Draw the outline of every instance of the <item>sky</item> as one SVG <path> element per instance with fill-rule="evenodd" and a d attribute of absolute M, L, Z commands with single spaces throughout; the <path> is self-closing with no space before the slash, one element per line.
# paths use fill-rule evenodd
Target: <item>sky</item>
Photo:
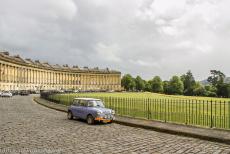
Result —
<path fill-rule="evenodd" d="M 4 50 L 8 51 L 13 55 L 19 54 L 22 58 L 29 58 L 53 64 L 64 64 L 93 67 L 108 68 L 121 71 L 123 75 L 129 73 L 134 76 L 139 75 L 146 79 L 150 79 L 158 74 L 164 80 L 168 80 L 174 75 L 181 75 L 191 70 L 197 80 L 202 80 L 208 77 L 210 69 L 215 69 L 220 70 L 230 77 L 230 53 L 229 49 L 230 43 L 230 0 L 19 0 L 0 0 L 0 50 Z"/>

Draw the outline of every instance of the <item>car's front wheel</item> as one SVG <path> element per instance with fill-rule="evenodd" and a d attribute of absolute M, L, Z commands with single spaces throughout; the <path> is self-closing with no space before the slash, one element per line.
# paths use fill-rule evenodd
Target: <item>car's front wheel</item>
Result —
<path fill-rule="evenodd" d="M 92 115 L 88 115 L 87 118 L 87 123 L 90 125 L 94 124 L 94 119 Z"/>
<path fill-rule="evenodd" d="M 67 116 L 68 119 L 71 120 L 73 119 L 73 115 L 71 111 L 68 111 Z"/>

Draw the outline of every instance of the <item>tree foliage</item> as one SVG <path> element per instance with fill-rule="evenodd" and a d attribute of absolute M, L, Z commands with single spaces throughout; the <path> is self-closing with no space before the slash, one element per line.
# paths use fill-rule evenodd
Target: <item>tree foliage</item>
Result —
<path fill-rule="evenodd" d="M 163 91 L 163 84 L 161 78 L 159 76 L 156 76 L 151 80 L 150 84 L 151 82 L 151 91 L 157 93 L 162 93 Z"/>
<path fill-rule="evenodd" d="M 181 76 L 181 79 L 184 85 L 184 95 L 190 96 L 194 95 L 194 90 L 196 83 L 196 82 L 191 71 L 189 70 L 187 73 Z"/>
<path fill-rule="evenodd" d="M 208 77 L 208 82 L 212 84 L 212 86 L 216 88 L 216 92 L 217 96 L 222 97 L 228 97 L 230 96 L 229 92 L 230 94 L 229 84 L 224 83 L 224 80 L 226 76 L 225 75 L 225 74 L 220 71 L 215 70 L 211 70 L 211 72 L 210 70 L 211 76 Z"/>
<path fill-rule="evenodd" d="M 208 77 L 208 82 L 212 84 L 215 88 L 216 87 L 220 84 L 223 84 L 225 76 L 225 74 L 220 71 L 215 70 L 211 70 L 211 72 L 210 70 L 211 76 Z"/>
<path fill-rule="evenodd" d="M 121 82 L 122 85 L 126 91 L 146 91 L 158 93 L 173 94 L 178 95 L 182 95 L 182 94 L 191 96 L 193 95 L 198 96 L 217 97 L 230 97 L 230 84 L 224 83 L 225 75 L 220 71 L 214 70 L 210 70 L 211 74 L 208 78 L 208 83 L 209 81 L 210 85 L 203 86 L 200 82 L 196 82 L 191 71 L 189 70 L 185 75 L 184 73 L 181 77 L 175 76 L 174 76 L 168 81 L 164 81 L 162 82 L 161 78 L 159 76 L 155 76 L 153 79 L 149 80 L 143 80 L 139 75 L 135 78 L 133 78 L 130 74 L 126 74 L 122 77 Z"/>
<path fill-rule="evenodd" d="M 194 86 L 193 93 L 195 96 L 205 96 L 206 91 L 204 87 L 198 82 L 196 82 Z"/>
<path fill-rule="evenodd" d="M 165 94 L 169 94 L 169 81 L 163 81 L 163 89 Z"/>
<path fill-rule="evenodd" d="M 123 76 L 121 80 L 121 85 L 126 89 L 124 90 L 130 91 L 134 90 L 136 86 L 135 81 L 131 75 L 129 74 L 127 74 Z"/>
<path fill-rule="evenodd" d="M 144 91 L 152 92 L 151 91 L 151 83 L 152 82 L 148 81 L 143 82 L 145 83 L 145 86 Z"/>
<path fill-rule="evenodd" d="M 139 76 L 138 75 L 135 79 L 136 88 L 135 89 L 139 91 L 143 91 L 145 87 L 145 83 L 143 79 Z"/>
<path fill-rule="evenodd" d="M 183 82 L 181 80 L 178 76 L 174 76 L 170 79 L 169 83 L 169 87 L 168 91 L 169 89 L 169 94 L 174 94 L 179 95 L 183 94 L 184 88 Z"/>
<path fill-rule="evenodd" d="M 218 84 L 217 87 L 217 95 L 220 97 L 228 97 L 229 99 L 230 95 L 230 84 L 222 83 L 223 84 Z"/>

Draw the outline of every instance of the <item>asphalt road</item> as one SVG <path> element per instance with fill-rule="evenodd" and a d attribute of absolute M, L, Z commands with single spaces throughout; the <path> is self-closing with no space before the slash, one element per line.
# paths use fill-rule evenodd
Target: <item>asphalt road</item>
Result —
<path fill-rule="evenodd" d="M 178 136 L 174 135 L 166 134 L 144 129 L 125 126 L 117 124 L 105 124 L 87 125 L 84 121 L 72 120 L 67 120 L 65 113 L 53 110 L 39 105 L 32 101 L 32 96 L 15 96 L 12 98 L 0 98 L 0 154 L 3 153 L 60 153 L 113 153 L 147 153 L 201 153 L 205 154 L 210 153 L 230 153 L 230 146 L 225 144 L 216 143 L 197 139 Z"/>

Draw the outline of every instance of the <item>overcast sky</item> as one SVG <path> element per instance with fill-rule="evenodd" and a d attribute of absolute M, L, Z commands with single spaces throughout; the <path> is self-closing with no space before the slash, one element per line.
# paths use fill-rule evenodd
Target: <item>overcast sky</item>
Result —
<path fill-rule="evenodd" d="M 198 81 L 205 78 L 209 75 L 209 69 L 217 69 L 223 71 L 228 77 L 230 73 L 230 0 L 0 0 L 0 49 L 10 51 L 11 54 L 19 54 L 24 58 L 38 59 L 41 61 L 48 61 L 52 64 L 64 64 L 104 68 L 107 67 L 121 71 L 122 74 L 129 73 L 135 76 L 140 75 L 145 79 L 149 79 L 156 75 L 168 80 L 173 75 L 179 75 L 191 70 Z"/>

